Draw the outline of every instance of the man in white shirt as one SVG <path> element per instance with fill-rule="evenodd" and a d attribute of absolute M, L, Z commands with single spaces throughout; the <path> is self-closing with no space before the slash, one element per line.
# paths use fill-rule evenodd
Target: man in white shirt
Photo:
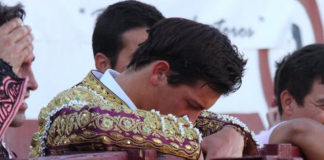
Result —
<path fill-rule="evenodd" d="M 161 13 L 152 6 L 144 3 L 131 1 L 124 1 L 113 4 L 107 7 L 103 13 L 99 15 L 93 35 L 93 52 L 94 50 L 96 69 L 100 72 L 105 73 L 109 69 L 113 69 L 120 73 L 126 70 L 127 65 L 129 64 L 133 54 L 140 44 L 146 40 L 148 35 L 146 30 L 159 20 L 164 18 Z M 206 139 L 202 143 L 203 149 L 207 154 L 207 158 L 214 158 L 226 156 L 234 156 L 236 152 L 228 152 L 224 144 L 231 146 L 229 142 L 219 140 L 218 135 L 213 134 L 209 136 L 210 133 L 205 135 Z M 227 135 L 231 135 L 231 131 L 226 128 L 218 134 Z M 130 103 L 129 106 L 135 106 Z M 108 72 L 114 72 L 113 70 Z M 235 143 L 237 142 L 231 141 Z"/>
<path fill-rule="evenodd" d="M 196 159 L 200 155 L 200 133 L 188 121 L 195 122 L 200 116 L 202 120 L 199 126 L 204 135 L 212 134 L 220 130 L 213 136 L 218 137 L 218 143 L 223 144 L 217 151 L 221 152 L 223 148 L 231 156 L 242 156 L 243 147 L 246 154 L 254 151 L 255 145 L 250 133 L 245 126 L 234 119 L 213 114 L 215 118 L 207 112 L 201 112 L 212 106 L 221 95 L 236 91 L 240 86 L 244 68 L 246 62 L 231 44 L 227 37 L 213 27 L 184 19 L 174 18 L 161 20 L 150 28 L 148 39 L 137 49 L 127 70 L 119 74 L 109 69 L 103 74 L 94 70 L 78 85 L 61 93 L 51 101 L 47 107 L 42 109 L 39 120 L 41 125 L 39 130 L 33 138 L 33 149 L 32 156 L 40 156 L 67 153 L 71 151 L 113 150 L 117 148 L 153 148 L 160 152 L 179 156 L 190 159 Z M 203 128 L 206 121 L 211 123 L 212 127 Z M 138 109 L 133 111 L 132 106 Z"/>
<path fill-rule="evenodd" d="M 276 143 L 291 143 L 301 148 L 302 151 L 308 159 L 324 159 L 324 152 L 321 151 L 324 146 L 324 142 L 322 137 L 324 134 L 324 71 L 324 44 L 314 44 L 302 48 L 287 56 L 283 60 L 277 64 L 277 69 L 275 77 L 275 88 L 274 90 L 281 119 L 279 123 L 267 131 L 261 132 L 257 137 L 257 138 L 261 144 Z"/>

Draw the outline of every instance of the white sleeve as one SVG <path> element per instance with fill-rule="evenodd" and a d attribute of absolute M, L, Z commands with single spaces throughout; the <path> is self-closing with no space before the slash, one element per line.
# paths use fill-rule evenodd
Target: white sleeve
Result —
<path fill-rule="evenodd" d="M 284 123 L 285 122 L 281 122 L 272 127 L 268 130 L 261 131 L 260 133 L 256 135 L 256 139 L 260 145 L 259 147 L 263 148 L 264 146 L 264 144 L 268 144 L 269 142 L 270 137 L 274 129 L 280 125 Z"/>

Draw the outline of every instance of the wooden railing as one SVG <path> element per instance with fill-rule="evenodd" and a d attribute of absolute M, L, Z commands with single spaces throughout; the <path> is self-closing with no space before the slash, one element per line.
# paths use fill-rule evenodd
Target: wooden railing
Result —
<path fill-rule="evenodd" d="M 29 147 L 31 142 L 32 134 L 37 131 L 38 127 L 38 121 L 36 120 L 26 120 L 24 124 L 20 127 L 16 128 L 8 128 L 7 132 L 4 137 L 5 137 L 5 141 L 8 148 L 13 151 L 17 154 L 19 159 L 26 159 L 28 158 L 28 154 L 30 151 L 30 147 Z M 255 133 L 258 133 L 259 131 L 264 129 L 264 127 L 260 118 L 258 114 L 256 113 L 253 113 L 249 114 L 229 114 L 236 117 L 248 125 L 251 130 L 255 131 Z"/>
<path fill-rule="evenodd" d="M 100 152 L 71 154 L 58 156 L 52 156 L 44 157 L 33 159 L 31 160 L 82 160 L 186 160 L 183 158 L 171 155 L 163 154 L 158 153 L 156 150 L 146 149 L 147 150 L 137 149 L 129 149 L 125 151 Z"/>
<path fill-rule="evenodd" d="M 105 160 L 109 159 L 114 160 L 184 160 L 184 158 L 179 157 L 171 155 L 162 154 L 157 152 L 156 150 L 146 149 L 145 150 L 141 149 L 127 149 L 126 151 L 104 152 L 80 153 L 71 153 L 67 155 L 55 156 L 51 156 L 38 158 L 33 160 L 73 160 Z M 214 160 L 302 160 L 302 154 L 298 148 L 289 144 L 271 144 L 265 146 L 260 152 L 258 156 L 250 156 L 239 158 L 218 158 Z"/>

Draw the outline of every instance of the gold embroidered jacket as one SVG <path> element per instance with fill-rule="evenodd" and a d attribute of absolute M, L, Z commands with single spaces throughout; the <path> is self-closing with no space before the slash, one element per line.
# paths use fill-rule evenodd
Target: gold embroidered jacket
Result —
<path fill-rule="evenodd" d="M 50 155 L 65 154 L 74 151 L 106 151 L 121 150 L 124 148 L 153 148 L 162 153 L 171 154 L 189 159 L 197 159 L 200 153 L 200 148 L 199 141 L 201 138 L 198 129 L 195 129 L 189 120 L 183 117 L 177 118 L 171 115 L 160 115 L 158 111 L 131 110 L 125 103 L 106 87 L 90 72 L 86 78 L 78 85 L 57 95 L 47 106 L 41 110 L 39 117 L 39 122 L 40 128 L 34 135 L 32 141 L 32 151 L 29 157 L 36 157 Z"/>
<path fill-rule="evenodd" d="M 59 94 L 46 107 L 41 110 L 39 117 L 39 129 L 34 135 L 32 141 L 32 151 L 29 157 L 36 157 L 50 155 L 64 154 L 75 151 L 110 151 L 121 150 L 124 148 L 152 148 L 162 153 L 171 154 L 189 159 L 197 159 L 200 154 L 200 147 L 201 135 L 199 130 L 206 136 L 215 133 L 225 125 L 233 125 L 240 129 L 247 139 L 247 151 L 250 152 L 255 144 L 250 133 L 245 126 L 238 123 L 234 123 L 233 119 L 208 112 L 203 112 L 195 124 L 199 129 L 194 128 L 190 121 L 184 117 L 177 118 L 171 115 L 161 115 L 156 111 L 132 110 L 118 97 L 106 87 L 90 72 L 86 78 L 78 85 Z"/>

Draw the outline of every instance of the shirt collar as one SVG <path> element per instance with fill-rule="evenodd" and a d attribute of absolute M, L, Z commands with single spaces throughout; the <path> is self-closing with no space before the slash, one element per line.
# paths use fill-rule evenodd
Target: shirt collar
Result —
<path fill-rule="evenodd" d="M 108 88 L 115 94 L 131 108 L 131 109 L 136 110 L 137 108 L 130 98 L 127 95 L 116 81 L 115 79 L 120 73 L 114 70 L 110 69 L 107 69 L 103 75 L 102 73 L 97 71 L 93 71 L 93 74 Z"/>

